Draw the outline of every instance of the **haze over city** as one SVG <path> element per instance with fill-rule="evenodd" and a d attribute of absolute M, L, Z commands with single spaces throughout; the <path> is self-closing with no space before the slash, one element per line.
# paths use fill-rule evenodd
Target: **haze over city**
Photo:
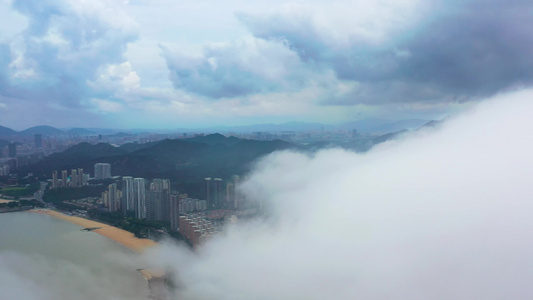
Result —
<path fill-rule="evenodd" d="M 0 271 L 0 299 L 72 299 L 247 300 L 340 299 L 531 299 L 533 209 L 533 134 L 533 2 L 525 0 L 378 0 L 287 1 L 63 0 L 0 0 Z"/>

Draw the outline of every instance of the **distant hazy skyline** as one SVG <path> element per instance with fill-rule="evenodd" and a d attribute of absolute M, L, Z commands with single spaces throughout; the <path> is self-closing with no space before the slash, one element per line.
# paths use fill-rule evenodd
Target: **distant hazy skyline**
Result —
<path fill-rule="evenodd" d="M 420 118 L 432 119 L 455 113 L 488 96 L 531 85 L 533 77 L 532 1 L 365 0 L 303 1 L 181 1 L 169 0 L 129 1 L 98 0 L 84 1 L 32 1 L 0 0 L 0 124 L 18 130 L 42 124 L 60 127 L 169 128 L 241 125 L 295 121 L 337 123 L 372 117 L 396 119 Z"/>

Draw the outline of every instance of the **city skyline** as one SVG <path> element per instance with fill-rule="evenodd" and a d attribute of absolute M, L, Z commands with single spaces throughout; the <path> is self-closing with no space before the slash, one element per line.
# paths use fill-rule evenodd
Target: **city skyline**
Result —
<path fill-rule="evenodd" d="M 533 60 L 529 55 L 533 42 L 528 26 L 533 22 L 528 13 L 533 5 L 526 1 L 465 1 L 461 2 L 427 1 L 277 1 L 181 2 L 164 0 L 152 1 L 41 1 L 1 0 L 0 5 L 0 94 L 0 118 L 3 125 L 17 130 L 43 124 L 58 127 L 150 128 L 182 128 L 220 126 L 238 126 L 265 123 L 282 123 L 290 121 L 336 124 L 368 118 L 401 119 L 437 119 L 462 111 L 485 98 L 531 85 Z"/>

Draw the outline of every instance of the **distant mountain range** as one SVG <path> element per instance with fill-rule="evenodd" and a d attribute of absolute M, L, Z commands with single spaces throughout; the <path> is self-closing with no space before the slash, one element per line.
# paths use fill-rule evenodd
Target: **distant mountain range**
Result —
<path fill-rule="evenodd" d="M 93 131 L 89 130 L 85 128 L 73 128 L 66 131 L 68 134 L 84 136 L 89 135 L 93 135 L 96 133 Z"/>
<path fill-rule="evenodd" d="M 376 134 L 396 132 L 405 129 L 409 130 L 418 128 L 426 123 L 430 120 L 414 119 L 395 121 L 384 119 L 365 119 L 338 125 L 330 125 L 318 123 L 296 122 L 291 122 L 280 124 L 258 124 L 246 126 L 218 127 L 211 127 L 195 130 L 201 130 L 213 132 L 219 132 L 223 133 L 232 132 L 250 133 L 255 132 L 272 132 L 295 131 L 317 131 L 350 130 L 354 129 L 361 133 L 372 133 Z M 188 131 L 185 129 L 181 129 L 177 131 Z"/>
<path fill-rule="evenodd" d="M 0 136 L 7 136 L 16 135 L 17 133 L 16 131 L 10 128 L 2 126 L 0 126 Z"/>
<path fill-rule="evenodd" d="M 18 132 L 10 128 L 6 127 L 0 126 L 0 135 L 5 137 L 10 136 L 31 136 L 35 134 L 41 134 L 44 136 L 56 136 L 65 134 L 69 134 L 68 133 L 59 129 L 45 125 L 37 126 L 26 129 Z"/>
<path fill-rule="evenodd" d="M 85 136 L 94 135 L 100 133 L 100 131 L 95 131 L 84 128 L 75 128 L 64 130 L 60 129 L 50 126 L 44 125 L 39 126 L 35 126 L 21 131 L 16 131 L 8 127 L 0 126 L 0 137 L 19 136 L 31 136 L 35 134 L 40 134 L 44 136 L 50 136 L 73 135 Z M 112 130 L 102 129 L 101 132 L 111 133 L 118 132 Z"/>
<path fill-rule="evenodd" d="M 42 125 L 44 126 L 37 126 L 29 128 L 18 133 L 18 134 L 23 135 L 30 136 L 36 134 L 40 134 L 50 136 L 54 136 L 64 134 L 64 131 L 58 129 L 50 126 Z"/>
<path fill-rule="evenodd" d="M 44 136 L 76 135 L 81 136 L 87 136 L 100 134 L 110 136 L 118 136 L 123 135 L 153 132 L 162 133 L 190 133 L 199 132 L 212 133 L 216 132 L 223 133 L 235 132 L 240 133 L 265 132 L 272 132 L 279 133 L 285 131 L 291 131 L 352 130 L 354 129 L 361 133 L 368 133 L 379 134 L 395 132 L 406 129 L 409 130 L 418 128 L 431 121 L 430 120 L 414 119 L 395 121 L 384 119 L 365 119 L 339 125 L 329 125 L 318 123 L 296 122 L 291 122 L 280 124 L 260 124 L 244 126 L 227 126 L 196 128 L 185 128 L 154 130 L 138 129 L 126 130 L 98 128 L 80 128 L 60 129 L 45 125 L 32 127 L 19 132 L 7 127 L 0 126 L 0 137 L 17 136 L 30 136 L 36 134 L 41 134 Z"/>

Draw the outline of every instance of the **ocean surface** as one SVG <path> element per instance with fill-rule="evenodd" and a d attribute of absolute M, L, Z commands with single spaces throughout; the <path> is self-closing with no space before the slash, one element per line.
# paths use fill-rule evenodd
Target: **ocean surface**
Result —
<path fill-rule="evenodd" d="M 141 256 L 118 244 L 94 232 L 81 231 L 81 227 L 74 224 L 45 215 L 30 212 L 0 213 L 0 299 L 148 299 L 148 283 L 136 269 L 147 267 Z"/>

